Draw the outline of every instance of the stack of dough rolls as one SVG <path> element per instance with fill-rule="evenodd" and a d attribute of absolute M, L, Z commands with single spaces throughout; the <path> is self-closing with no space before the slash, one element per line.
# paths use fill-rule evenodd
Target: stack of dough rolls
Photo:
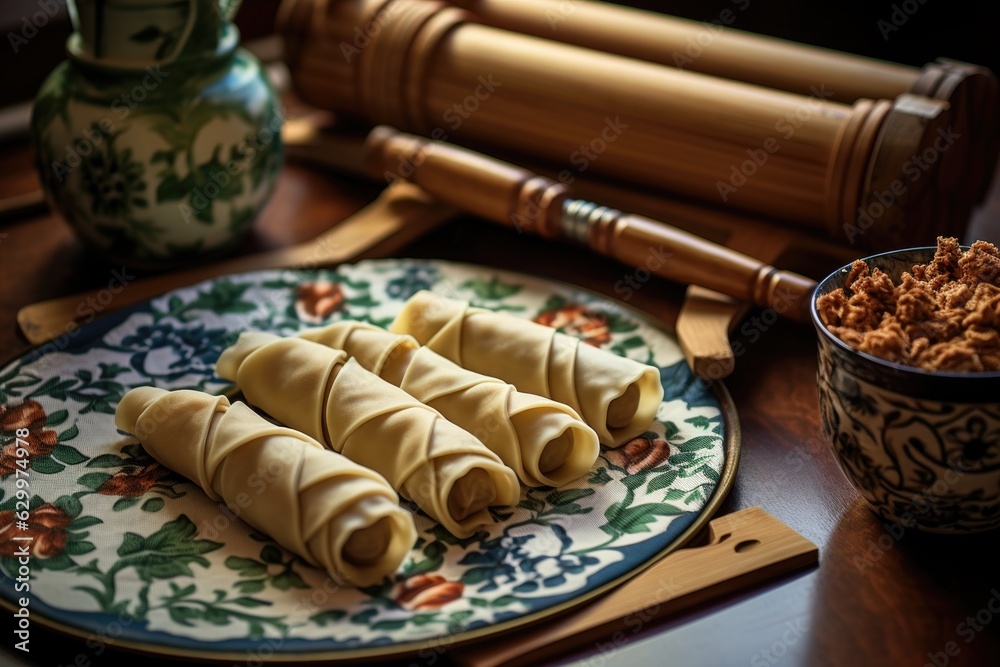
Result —
<path fill-rule="evenodd" d="M 363 368 L 347 354 L 301 338 L 285 338 L 265 333 L 243 333 L 234 345 L 222 352 L 216 366 L 218 376 L 236 382 L 248 400 L 282 423 L 310 435 L 346 457 L 383 475 L 397 492 L 414 503 L 458 538 L 471 536 L 478 528 L 492 523 L 489 505 L 514 505 L 519 499 L 520 487 L 515 473 L 472 435 L 445 419 L 436 411 Z"/>
<path fill-rule="evenodd" d="M 301 332 L 299 336 L 336 349 L 344 350 L 365 368 L 440 412 L 445 418 L 473 434 L 491 450 L 529 486 L 561 486 L 582 476 L 592 467 L 600 451 L 597 435 L 568 406 L 543 397 L 521 392 L 504 381 L 464 369 L 426 347 L 421 347 L 412 336 L 395 334 L 369 324 L 351 321 L 342 322 Z"/>
<path fill-rule="evenodd" d="M 417 536 L 411 514 L 398 505 L 398 496 L 385 479 L 377 473 L 329 451 L 312 438 L 291 429 L 273 425 L 242 403 L 231 405 L 227 398 L 190 390 L 168 391 L 149 386 L 130 390 L 121 400 L 114 415 L 117 428 L 135 435 L 150 455 L 167 467 L 197 483 L 214 500 L 224 500 L 242 519 L 314 565 L 322 567 L 337 581 L 359 586 L 373 585 L 396 571 L 408 554 Z M 264 483 L 249 486 L 253 478 Z"/>
<path fill-rule="evenodd" d="M 591 346 L 546 326 L 508 315 L 470 306 L 464 302 L 446 299 L 427 291 L 420 291 L 409 299 L 390 328 L 395 333 L 411 335 L 419 342 L 464 368 L 509 382 L 522 391 L 550 398 L 572 407 L 596 433 L 603 444 L 617 446 L 644 432 L 652 423 L 664 395 L 658 369 Z"/>

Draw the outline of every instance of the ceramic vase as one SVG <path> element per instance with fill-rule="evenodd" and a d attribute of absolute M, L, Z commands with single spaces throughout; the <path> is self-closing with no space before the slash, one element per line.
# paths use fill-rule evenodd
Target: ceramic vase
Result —
<path fill-rule="evenodd" d="M 31 122 L 37 169 L 50 203 L 101 256 L 130 266 L 164 268 L 228 250 L 243 238 L 274 188 L 281 161 L 281 107 L 259 61 L 239 45 L 239 33 L 232 20 L 240 2 L 232 0 L 68 0 L 74 31 L 67 43 L 68 57 L 44 81 L 35 100 Z"/>

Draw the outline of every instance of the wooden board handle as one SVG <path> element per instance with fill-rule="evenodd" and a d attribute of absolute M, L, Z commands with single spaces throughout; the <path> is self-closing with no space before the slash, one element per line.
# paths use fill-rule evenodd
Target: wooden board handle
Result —
<path fill-rule="evenodd" d="M 760 508 L 752 507 L 714 519 L 709 525 L 709 543 L 705 546 L 682 549 L 667 556 L 641 574 L 604 596 L 555 620 L 478 644 L 454 649 L 450 654 L 456 662 L 467 667 L 490 667 L 527 665 L 571 649 L 603 640 L 616 630 L 627 635 L 637 632 L 652 620 L 818 562 L 818 547 Z"/>
<path fill-rule="evenodd" d="M 390 186 L 372 203 L 312 240 L 294 246 L 195 267 L 184 271 L 155 276 L 128 283 L 100 312 L 105 314 L 162 294 L 170 290 L 222 275 L 256 270 L 288 268 L 315 269 L 367 257 L 382 256 L 392 253 L 453 217 L 458 211 L 439 202 L 411 183 L 399 182 Z M 80 325 L 80 305 L 97 294 L 100 289 L 39 302 L 23 307 L 17 314 L 18 324 L 28 341 L 36 345 L 67 335 L 72 337 Z M 95 310 L 85 308 L 91 319 Z"/>

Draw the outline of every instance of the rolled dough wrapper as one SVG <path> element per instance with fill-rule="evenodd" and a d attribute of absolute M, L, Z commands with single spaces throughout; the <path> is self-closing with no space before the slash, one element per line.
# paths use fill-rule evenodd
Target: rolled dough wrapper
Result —
<path fill-rule="evenodd" d="M 217 373 L 223 378 L 235 381 L 248 400 L 279 421 L 313 437 L 352 460 L 383 475 L 399 494 L 410 500 L 457 537 L 469 537 L 480 527 L 493 523 L 488 505 L 515 505 L 521 492 L 515 473 L 472 435 L 443 418 L 438 412 L 366 370 L 343 352 L 300 338 L 285 338 L 263 333 L 243 333 L 234 346 L 224 350 L 217 363 Z"/>
<path fill-rule="evenodd" d="M 337 581 L 359 586 L 374 585 L 399 568 L 417 539 L 412 514 L 398 505 L 398 496 L 386 480 L 377 473 L 325 449 L 319 442 L 297 431 L 271 424 L 242 403 L 230 404 L 227 398 L 188 390 L 172 391 L 142 386 L 128 392 L 119 403 L 114 419 L 118 428 L 135 435 L 150 455 L 167 467 L 199 484 L 213 500 L 224 500 L 238 516 L 312 564 L 323 568 Z"/>
<path fill-rule="evenodd" d="M 591 346 L 549 327 L 508 315 L 470 306 L 464 302 L 450 300 L 422 290 L 410 298 L 391 327 L 392 332 L 408 335 L 464 368 L 509 382 L 519 390 L 553 399 L 572 407 L 597 434 L 601 442 L 610 446 L 618 446 L 643 433 L 651 424 L 664 395 L 658 369 Z"/>
<path fill-rule="evenodd" d="M 513 386 L 501 380 L 464 369 L 430 349 L 419 346 L 411 336 L 395 334 L 370 324 L 350 321 L 341 321 L 328 326 L 303 331 L 298 336 L 347 352 L 364 367 L 402 389 L 422 402 L 438 410 L 445 418 L 472 433 L 491 450 L 529 486 L 562 486 L 580 477 L 591 469 L 600 451 L 597 435 L 567 405 L 539 396 L 520 392 Z"/>

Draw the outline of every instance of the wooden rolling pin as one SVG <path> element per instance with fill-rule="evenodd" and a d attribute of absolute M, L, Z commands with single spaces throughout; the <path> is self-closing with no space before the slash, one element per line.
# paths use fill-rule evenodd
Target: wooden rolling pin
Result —
<path fill-rule="evenodd" d="M 931 72 L 949 70 L 948 64 L 931 63 L 923 71 L 917 68 L 755 34 L 739 30 L 741 8 L 737 3 L 710 22 L 690 20 L 649 11 L 590 0 L 451 0 L 451 4 L 465 8 L 486 24 L 510 30 L 667 65 L 801 94 L 809 94 L 810 87 L 822 82 L 829 86 L 834 100 L 850 103 L 859 98 L 877 99 L 896 96 L 905 92 L 927 93 L 913 89 L 921 76 L 931 78 Z"/>
<path fill-rule="evenodd" d="M 931 205 L 947 162 L 937 159 L 914 179 L 906 173 L 914 156 L 933 149 L 947 123 L 947 103 L 905 95 L 896 100 L 859 100 L 851 106 L 826 99 L 828 91 L 818 88 L 809 96 L 767 89 L 477 24 L 471 14 L 439 0 L 284 0 L 279 17 L 294 88 L 310 104 L 432 137 L 509 149 L 565 166 L 568 178 L 583 171 L 663 189 L 714 204 L 765 214 L 866 247 L 888 248 L 915 241 L 929 241 L 951 227 L 952 218 Z"/>
<path fill-rule="evenodd" d="M 987 193 L 1000 149 L 1000 132 L 997 125 L 998 89 L 996 76 L 988 68 L 942 59 L 918 68 L 749 33 L 729 26 L 740 24 L 740 14 L 750 2 L 737 2 L 706 23 L 590 0 L 451 0 L 452 4 L 468 9 L 482 22 L 503 29 L 716 76 L 805 95 L 822 83 L 829 91 L 832 99 L 849 105 L 862 98 L 893 99 L 908 92 L 948 102 L 955 132 L 963 137 L 945 159 L 963 161 L 964 169 L 950 170 L 953 180 L 941 183 L 944 190 L 956 192 L 956 205 L 970 206 Z"/>
<path fill-rule="evenodd" d="M 518 167 L 460 147 L 402 133 L 383 125 L 373 129 L 365 143 L 365 163 L 370 174 L 391 180 L 407 179 L 447 204 L 527 233 L 576 241 L 627 264 L 674 281 L 703 286 L 799 321 L 807 321 L 811 293 L 817 284 L 811 279 L 792 272 L 779 270 L 763 262 L 664 223 L 571 197 L 567 186 Z"/>

